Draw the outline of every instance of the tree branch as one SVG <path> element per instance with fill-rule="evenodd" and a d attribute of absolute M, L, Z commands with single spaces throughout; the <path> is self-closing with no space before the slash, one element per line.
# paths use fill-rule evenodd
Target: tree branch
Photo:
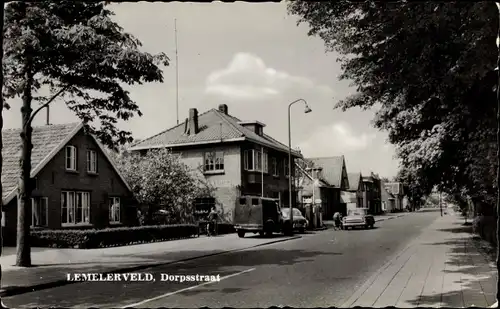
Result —
<path fill-rule="evenodd" d="M 27 125 L 31 125 L 31 123 L 34 118 L 38 112 L 49 105 L 55 99 L 62 93 L 70 87 L 70 85 L 67 85 L 54 95 L 45 103 L 38 108 L 38 109 L 34 111 L 29 120 L 27 123 Z"/>

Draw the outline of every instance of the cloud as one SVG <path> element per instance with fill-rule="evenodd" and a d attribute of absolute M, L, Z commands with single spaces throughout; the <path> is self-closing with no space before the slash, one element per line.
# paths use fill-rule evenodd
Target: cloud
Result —
<path fill-rule="evenodd" d="M 206 87 L 206 93 L 221 96 L 238 99 L 263 99 L 281 95 L 291 90 L 298 91 L 313 91 L 327 95 L 333 95 L 333 91 L 330 87 L 323 85 L 317 85 L 308 78 L 291 75 L 266 66 L 263 60 L 257 56 L 249 53 L 237 53 L 226 68 L 212 72 L 207 78 Z"/>
<path fill-rule="evenodd" d="M 304 153 L 310 156 L 325 156 L 338 155 L 346 153 L 359 151 L 367 149 L 371 144 L 372 140 L 376 137 L 376 133 L 364 133 L 356 135 L 348 124 L 344 122 L 338 122 L 330 125 L 321 127 L 314 132 L 308 140 L 300 144 L 299 147 Z"/>

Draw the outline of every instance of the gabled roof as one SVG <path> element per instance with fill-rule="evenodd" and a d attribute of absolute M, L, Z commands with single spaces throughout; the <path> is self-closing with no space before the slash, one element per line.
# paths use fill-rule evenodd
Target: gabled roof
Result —
<path fill-rule="evenodd" d="M 349 190 L 352 191 L 357 191 L 359 187 L 360 183 L 360 181 L 362 178 L 362 177 L 361 173 L 348 173 L 349 186 Z"/>
<path fill-rule="evenodd" d="M 322 178 L 329 184 L 337 188 L 340 188 L 342 183 L 342 175 L 345 164 L 344 156 L 336 156 L 332 157 L 327 157 L 309 158 L 305 159 L 317 167 L 322 167 Z"/>
<path fill-rule="evenodd" d="M 32 138 L 33 149 L 32 150 L 31 163 L 32 167 L 31 174 L 31 178 L 35 177 L 74 136 L 83 129 L 83 123 L 70 123 L 35 127 L 33 127 Z M 21 129 L 8 129 L 2 131 L 3 149 L 2 147 L 3 163 L 3 168 L 1 178 L 3 188 L 2 193 L 2 199 L 5 206 L 8 203 L 17 195 L 18 179 L 20 171 L 19 165 L 19 161 L 21 153 L 21 139 L 20 137 Z M 115 165 L 113 161 L 109 156 L 104 147 L 93 135 L 91 135 L 103 154 L 108 160 L 128 189 L 131 190 L 128 184 Z"/>
<path fill-rule="evenodd" d="M 222 112 L 217 109 L 211 109 L 199 115 L 198 116 L 199 133 L 190 135 L 185 134 L 185 122 L 152 136 L 132 145 L 129 150 L 133 151 L 138 150 L 168 147 L 190 146 L 226 142 L 230 142 L 243 141 L 247 140 L 279 151 L 288 152 L 288 146 L 265 134 L 261 136 L 240 124 L 241 120 L 237 118 Z M 299 152 L 292 150 L 292 155 L 299 157 L 303 157 Z"/>

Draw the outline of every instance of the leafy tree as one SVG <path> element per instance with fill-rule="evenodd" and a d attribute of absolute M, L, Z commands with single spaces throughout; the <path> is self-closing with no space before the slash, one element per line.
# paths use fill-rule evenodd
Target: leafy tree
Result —
<path fill-rule="evenodd" d="M 494 201 L 498 186 L 491 171 L 500 167 L 494 155 L 495 130 L 497 126 L 495 114 L 499 112 L 491 90 L 497 84 L 498 76 L 492 71 L 497 65 L 497 51 L 494 42 L 497 36 L 498 12 L 492 2 L 377 2 L 373 1 L 357 2 L 342 1 L 336 2 L 320 2 L 295 1 L 289 3 L 289 12 L 300 16 L 300 22 L 307 22 L 310 27 L 309 35 L 316 35 L 323 39 L 328 50 L 339 52 L 343 71 L 341 78 L 352 80 L 359 93 L 337 103 L 337 107 L 344 110 L 355 107 L 367 108 L 378 107 L 375 123 L 376 127 L 388 131 L 390 141 L 394 144 L 405 168 L 410 170 L 428 185 L 437 186 L 439 190 L 456 195 L 456 199 L 463 205 L 465 198 L 486 196 L 486 200 Z M 500 281 L 496 297 L 500 298 Z M 497 265 L 500 270 L 500 250 Z"/>
<path fill-rule="evenodd" d="M 186 222 L 192 219 L 194 199 L 200 197 L 211 197 L 214 191 L 213 187 L 197 169 L 192 170 L 180 160 L 179 156 L 166 149 L 160 149 L 150 150 L 144 155 L 134 152 L 123 153 L 114 157 L 118 167 L 131 187 L 134 194 L 139 203 L 148 206 L 147 221 L 151 221 L 154 213 L 160 209 L 167 211 L 173 218 L 177 222 Z"/>
<path fill-rule="evenodd" d="M 375 123 L 376 127 L 388 131 L 390 142 L 396 145 L 398 155 L 403 161 L 403 165 L 407 168 L 421 171 L 420 175 L 428 182 L 453 191 L 456 180 L 460 180 L 460 185 L 467 185 L 467 173 L 460 168 L 466 165 L 457 148 L 465 145 L 461 135 L 467 130 L 458 129 L 469 117 L 462 111 L 477 109 L 477 83 L 485 78 L 495 66 L 496 52 L 492 39 L 496 37 L 496 24 L 490 21 L 497 19 L 493 3 L 442 3 L 380 2 L 368 1 L 363 3 L 346 1 L 332 2 L 319 2 L 295 1 L 289 3 L 289 11 L 299 16 L 301 22 L 307 22 L 310 27 L 310 35 L 317 35 L 323 39 L 328 50 L 339 52 L 343 72 L 341 79 L 352 80 L 358 93 L 341 101 L 336 106 L 344 110 L 355 107 L 367 108 L 378 107 Z"/>
<path fill-rule="evenodd" d="M 32 188 L 30 181 L 32 142 L 32 132 L 31 121 L 38 111 L 56 99 L 63 100 L 69 108 L 84 122 L 89 133 L 93 133 L 106 145 L 113 147 L 131 140 L 130 132 L 119 130 L 116 126 L 118 120 L 126 120 L 135 115 L 141 115 L 139 107 L 130 97 L 123 84 L 133 85 L 145 82 L 163 82 L 162 71 L 158 65 L 168 65 L 168 58 L 163 54 L 153 55 L 139 51 L 141 44 L 136 38 L 124 32 L 122 28 L 110 18 L 113 14 L 103 2 L 44 1 L 40 2 L 12 2 L 5 8 L 5 54 L 3 68 L 5 77 L 3 95 L 8 99 L 22 97 L 22 154 L 20 160 L 21 169 L 18 188 L 18 210 L 17 253 L 16 266 L 31 266 L 29 239 L 29 219 L 26 215 L 26 208 L 29 204 Z M 47 90 L 50 95 L 44 96 L 38 95 L 40 90 Z M 37 110 L 33 113 L 33 104 L 40 104 Z"/>
<path fill-rule="evenodd" d="M 3 172 L 3 159 L 2 155 L 3 145 L 2 133 L 3 127 L 3 115 L 4 101 L 3 96 L 0 96 L 0 176 Z M 3 187 L 0 179 L 0 221 L 2 220 L 3 208 L 3 191 Z M 4 5 L 0 5 L 0 27 L 1 33 L 3 33 L 4 25 Z M 3 60 L 4 50 L 3 45 L 4 41 L 3 34 L 0 38 L 0 67 L 3 66 Z M 0 230 L 0 256 L 2 256 L 3 246 L 3 231 Z M 0 70 L 0 94 L 2 93 L 3 87 L 3 82 L 4 78 L 2 70 Z M 6 308 L 2 301 L 0 296 L 0 308 Z M 2 269 L 0 264 L 0 284 L 1 286 L 2 273 Z M 2 229 L 1 224 L 0 229 Z"/>

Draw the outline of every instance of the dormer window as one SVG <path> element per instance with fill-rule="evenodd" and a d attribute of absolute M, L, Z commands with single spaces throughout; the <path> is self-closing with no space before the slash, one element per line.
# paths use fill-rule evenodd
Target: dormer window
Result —
<path fill-rule="evenodd" d="M 260 136 L 264 135 L 263 134 L 263 129 L 265 126 L 266 125 L 258 121 L 247 121 L 245 122 L 239 122 L 240 125 L 251 131 Z"/>

